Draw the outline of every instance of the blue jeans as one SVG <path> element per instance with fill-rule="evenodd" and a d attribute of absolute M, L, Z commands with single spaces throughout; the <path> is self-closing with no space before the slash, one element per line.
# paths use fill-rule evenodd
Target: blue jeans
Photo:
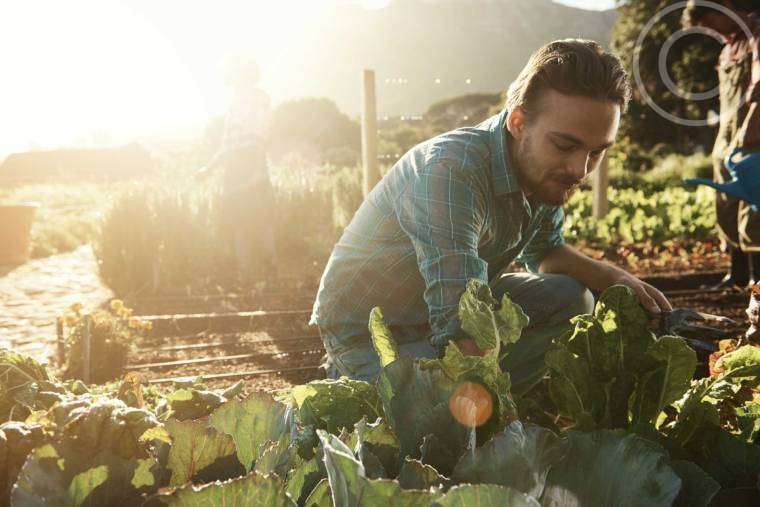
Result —
<path fill-rule="evenodd" d="M 568 320 L 575 316 L 593 312 L 594 299 L 590 291 L 570 276 L 555 274 L 503 273 L 491 285 L 491 290 L 498 301 L 506 292 L 512 301 L 520 305 L 530 319 L 530 325 L 524 329 L 520 341 L 505 348 L 507 355 L 501 366 L 512 376 L 512 392 L 518 397 L 539 382 L 545 373 L 544 355 L 553 339 L 569 328 Z M 380 372 L 379 359 L 372 345 L 369 334 L 347 337 L 337 337 L 328 330 L 320 328 L 320 333 L 332 365 L 327 374 L 334 378 L 344 375 L 354 379 L 371 381 L 377 378 Z M 399 346 L 400 355 L 418 358 L 437 358 L 437 352 L 429 341 L 431 333 L 428 325 L 414 326 L 391 326 L 391 331 Z"/>

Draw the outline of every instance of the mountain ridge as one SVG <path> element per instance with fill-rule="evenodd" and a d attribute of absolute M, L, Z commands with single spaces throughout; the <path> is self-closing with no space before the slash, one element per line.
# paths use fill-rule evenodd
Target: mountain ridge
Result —
<path fill-rule="evenodd" d="M 495 92 L 505 89 L 524 65 L 531 53 L 543 44 L 552 40 L 575 37 L 595 39 L 608 47 L 617 11 L 591 11 L 543 0 L 396 0 L 383 9 L 368 10 L 355 5 L 347 5 L 333 9 L 322 31 L 306 39 L 302 46 L 288 56 L 290 66 L 296 65 L 302 72 L 300 79 L 292 84 L 292 90 L 283 90 L 285 96 L 323 96 L 333 99 L 341 110 L 352 116 L 358 115 L 360 109 L 361 71 L 367 67 L 376 71 L 378 116 L 420 115 L 433 103 L 443 99 L 474 92 Z"/>

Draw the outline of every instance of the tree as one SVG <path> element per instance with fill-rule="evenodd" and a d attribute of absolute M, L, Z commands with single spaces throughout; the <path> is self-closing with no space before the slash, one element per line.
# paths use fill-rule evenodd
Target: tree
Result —
<path fill-rule="evenodd" d="M 640 59 L 639 68 L 643 89 L 637 85 L 634 75 L 634 56 L 640 36 L 647 25 L 662 10 L 675 3 L 679 0 L 627 0 L 618 4 L 619 17 L 613 30 L 611 47 L 623 60 L 631 76 L 634 93 L 628 114 L 624 116 L 620 129 L 621 138 L 648 151 L 663 143 L 671 151 L 682 153 L 690 153 L 700 146 L 710 149 L 714 140 L 715 128 L 710 126 L 692 127 L 681 125 L 664 118 L 646 102 L 644 89 L 654 102 L 667 112 L 680 118 L 695 119 L 707 118 L 710 110 L 718 111 L 718 98 L 699 101 L 681 98 L 668 89 L 657 67 L 661 50 L 669 37 L 681 29 L 682 8 L 676 9 L 655 22 L 642 41 L 639 55 Z M 693 93 L 709 91 L 717 86 L 717 73 L 715 69 L 720 48 L 717 42 L 704 35 L 693 34 L 680 38 L 667 53 L 666 66 L 672 79 L 682 90 Z"/>
<path fill-rule="evenodd" d="M 340 163 L 345 164 L 350 157 L 346 154 L 355 153 L 355 162 L 358 162 L 361 147 L 360 140 L 360 125 L 339 111 L 335 103 L 325 98 L 305 98 L 282 103 L 273 111 L 269 128 L 268 143 L 268 152 L 271 157 L 278 158 L 288 155 L 299 154 L 301 159 L 311 163 L 336 162 L 330 159 L 332 155 L 339 155 Z"/>

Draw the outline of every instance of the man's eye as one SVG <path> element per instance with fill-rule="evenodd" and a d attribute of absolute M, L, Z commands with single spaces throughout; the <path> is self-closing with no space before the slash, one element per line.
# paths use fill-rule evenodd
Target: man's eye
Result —
<path fill-rule="evenodd" d="M 560 151 L 563 152 L 570 152 L 574 150 L 576 146 L 570 145 L 562 145 L 558 143 L 554 142 L 555 147 Z"/>
<path fill-rule="evenodd" d="M 597 158 L 604 154 L 605 150 L 597 150 L 591 152 L 591 156 L 594 158 Z"/>

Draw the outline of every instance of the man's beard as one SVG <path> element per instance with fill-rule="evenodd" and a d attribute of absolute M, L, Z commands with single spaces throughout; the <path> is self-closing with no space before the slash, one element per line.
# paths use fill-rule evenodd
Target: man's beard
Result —
<path fill-rule="evenodd" d="M 526 134 L 517 144 L 516 156 L 513 160 L 517 167 L 520 183 L 524 191 L 533 200 L 553 206 L 562 206 L 566 204 L 575 191 L 579 188 L 581 181 L 569 175 L 563 169 L 547 170 L 541 170 L 533 148 L 532 138 Z"/>

